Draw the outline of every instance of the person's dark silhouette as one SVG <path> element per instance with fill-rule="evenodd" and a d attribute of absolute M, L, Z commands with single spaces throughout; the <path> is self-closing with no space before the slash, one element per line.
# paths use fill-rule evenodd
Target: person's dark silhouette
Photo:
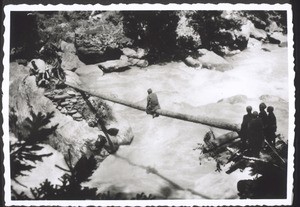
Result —
<path fill-rule="evenodd" d="M 263 124 L 262 119 L 258 116 L 258 112 L 254 110 L 253 114 L 253 118 L 249 123 L 248 129 L 249 139 L 249 144 L 252 155 L 258 157 L 261 150 L 263 146 L 264 142 L 263 128 Z"/>
<path fill-rule="evenodd" d="M 266 133 L 266 140 L 273 146 L 275 146 L 275 141 L 276 135 L 275 133 L 277 129 L 277 123 L 276 118 L 273 112 L 274 110 L 275 109 L 271 106 L 270 105 L 267 109 L 268 114 L 267 118 Z"/>
<path fill-rule="evenodd" d="M 267 114 L 265 110 L 267 108 L 265 103 L 261 102 L 263 103 L 260 103 L 259 108 L 260 111 L 259 116 L 261 118 L 263 125 L 264 131 L 264 135 L 266 138 L 266 131 L 267 121 L 268 117 L 267 119 Z"/>
<path fill-rule="evenodd" d="M 146 109 L 146 113 L 149 114 L 153 115 L 153 118 L 160 116 L 159 115 L 156 111 L 161 108 L 160 107 L 160 106 L 157 95 L 151 91 L 153 90 L 152 89 L 148 89 L 147 104 Z"/>
<path fill-rule="evenodd" d="M 240 134 L 242 143 L 242 149 L 246 149 L 246 147 L 249 141 L 248 127 L 249 123 L 253 118 L 252 112 L 252 108 L 251 106 L 247 106 L 246 108 L 247 114 L 243 116 L 243 121 L 242 121 Z"/>

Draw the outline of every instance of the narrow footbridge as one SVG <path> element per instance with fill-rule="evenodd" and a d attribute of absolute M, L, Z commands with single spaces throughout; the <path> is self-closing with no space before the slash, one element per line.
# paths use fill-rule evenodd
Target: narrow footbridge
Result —
<path fill-rule="evenodd" d="M 211 117 L 196 116 L 185 114 L 169 111 L 160 109 L 156 111 L 159 115 L 168 117 L 185 121 L 207 125 L 212 127 L 233 131 L 237 132 L 241 131 L 239 126 L 240 125 L 227 123 L 226 121 L 220 119 L 210 118 Z M 74 84 L 68 82 L 67 85 L 76 89 L 80 91 L 85 92 L 94 96 L 116 103 L 139 110 L 144 111 L 146 111 L 146 107 L 124 100 L 119 99 L 110 95 L 104 94 L 98 91 L 90 89 L 84 89 L 84 88 Z"/>

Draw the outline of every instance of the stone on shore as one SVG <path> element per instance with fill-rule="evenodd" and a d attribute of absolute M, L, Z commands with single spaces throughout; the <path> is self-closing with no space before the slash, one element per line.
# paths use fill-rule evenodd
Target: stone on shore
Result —
<path fill-rule="evenodd" d="M 124 55 L 125 55 L 130 58 L 135 58 L 140 59 L 144 57 L 146 54 L 147 56 L 147 53 L 145 49 L 139 48 L 136 50 L 134 50 L 130 48 L 125 48 L 121 49 Z"/>
<path fill-rule="evenodd" d="M 65 71 L 66 77 L 66 82 L 67 84 L 76 85 L 81 85 L 81 81 L 79 77 L 75 72 L 69 71 Z"/>
<path fill-rule="evenodd" d="M 117 132 L 116 136 L 110 136 L 113 143 L 119 145 L 127 145 L 131 143 L 134 137 L 134 135 L 131 127 L 128 121 L 119 115 L 115 115 L 115 121 L 111 121 L 106 127 L 108 129 L 115 128 L 113 129 L 118 129 L 118 134 Z"/>
<path fill-rule="evenodd" d="M 127 61 L 118 59 L 119 60 L 111 60 L 104 62 L 98 64 L 105 73 L 109 72 L 113 72 L 122 70 L 132 65 L 131 64 L 131 63 Z"/>
<path fill-rule="evenodd" d="M 72 43 L 68 43 L 62 40 L 60 44 L 60 46 L 61 50 L 65 53 L 74 53 L 74 54 L 76 53 L 76 49 L 74 44 Z"/>
<path fill-rule="evenodd" d="M 85 64 L 79 60 L 78 56 L 76 54 L 69 52 L 64 52 L 66 53 L 62 53 L 61 58 L 62 61 L 61 66 L 63 70 L 75 70 L 73 69 L 78 68 L 84 66 Z"/>
<path fill-rule="evenodd" d="M 220 71 L 224 71 L 231 70 L 232 68 L 231 64 L 223 58 L 220 56 L 211 51 L 209 51 L 206 49 L 199 49 L 198 51 L 201 56 L 196 59 L 202 64 L 202 68 L 212 69 Z"/>
<path fill-rule="evenodd" d="M 103 71 L 96 65 L 85 65 L 87 66 L 83 66 L 75 70 L 75 73 L 79 76 L 90 76 L 99 77 L 103 76 Z"/>
<path fill-rule="evenodd" d="M 199 60 L 194 58 L 190 56 L 188 56 L 184 61 L 187 66 L 196 68 L 200 67 L 201 68 L 202 66 Z"/>
<path fill-rule="evenodd" d="M 147 67 L 149 64 L 147 60 L 140 59 L 136 64 L 138 67 L 142 67 L 143 69 L 143 67 Z"/>
<path fill-rule="evenodd" d="M 276 44 L 280 44 L 286 42 L 287 42 L 287 36 L 280 32 L 275 32 L 271 34 L 270 33 L 268 38 L 270 42 L 271 43 Z"/>

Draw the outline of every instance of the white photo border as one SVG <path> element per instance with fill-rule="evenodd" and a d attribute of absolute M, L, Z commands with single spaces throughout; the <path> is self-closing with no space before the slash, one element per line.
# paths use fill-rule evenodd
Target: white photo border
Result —
<path fill-rule="evenodd" d="M 3 139 L 4 145 L 3 149 L 4 155 L 4 164 L 5 170 L 4 174 L 5 182 L 4 190 L 5 196 L 4 201 L 7 206 L 15 205 L 36 206 L 50 206 L 54 205 L 65 206 L 86 206 L 90 205 L 99 206 L 147 206 L 152 205 L 156 206 L 160 205 L 177 206 L 191 206 L 195 205 L 200 206 L 209 206 L 238 205 L 242 206 L 251 205 L 265 205 L 270 206 L 291 205 L 293 200 L 293 191 L 294 155 L 295 150 L 293 145 L 295 136 L 295 89 L 294 82 L 295 76 L 293 50 L 294 45 L 293 38 L 292 5 L 288 4 L 231 4 L 227 3 L 211 4 L 196 3 L 194 4 L 156 4 L 143 3 L 139 4 L 113 4 L 109 5 L 93 4 L 80 4 L 66 5 L 62 4 L 54 5 L 44 5 L 40 4 L 30 5 L 25 4 L 15 5 L 6 5 L 4 8 L 5 17 L 4 22 L 5 31 L 4 32 L 4 44 L 3 48 L 4 54 L 3 63 L 4 67 L 2 88 L 3 92 L 3 97 L 2 101 L 3 107 Z M 288 56 L 289 94 L 289 104 L 288 159 L 287 190 L 287 199 L 262 199 L 240 200 L 221 199 L 219 200 L 149 200 L 145 201 L 133 200 L 68 200 L 47 200 L 43 201 L 32 200 L 28 201 L 24 200 L 11 200 L 11 187 L 9 151 L 9 126 L 8 122 L 9 112 L 9 74 L 10 28 L 10 13 L 13 11 L 77 11 L 100 10 L 134 10 L 138 11 L 155 10 L 224 10 L 225 7 L 228 10 L 282 10 L 287 12 Z"/>

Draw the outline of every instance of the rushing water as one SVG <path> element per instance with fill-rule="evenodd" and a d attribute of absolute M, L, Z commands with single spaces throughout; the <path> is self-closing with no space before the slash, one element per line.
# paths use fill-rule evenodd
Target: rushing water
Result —
<path fill-rule="evenodd" d="M 188 67 L 183 62 L 173 62 L 163 65 L 153 65 L 144 69 L 134 68 L 123 72 L 106 74 L 101 77 L 94 77 L 90 75 L 80 77 L 84 87 L 98 90 L 135 103 L 146 104 L 147 89 L 151 88 L 157 94 L 162 108 L 168 110 L 188 114 L 224 119 L 231 123 L 240 124 L 247 105 L 252 105 L 254 110 L 258 110 L 261 95 L 268 95 L 276 97 L 266 101 L 266 105 L 274 105 L 278 123 L 278 130 L 287 140 L 288 114 L 288 82 L 287 59 L 287 48 L 266 45 L 272 52 L 267 52 L 260 49 L 261 47 L 249 49 L 228 59 L 233 64 L 233 69 L 225 72 L 202 69 L 198 70 Z M 223 198 L 237 198 L 237 182 L 241 179 L 250 178 L 247 168 L 242 174 L 239 170 L 229 175 L 225 173 L 228 166 L 223 167 L 223 171 L 216 172 L 216 163 L 212 160 L 202 160 L 201 165 L 199 159 L 200 150 L 194 150 L 198 143 L 202 143 L 204 134 L 209 130 L 208 126 L 183 121 L 160 116 L 154 119 L 144 112 L 113 103 L 108 102 L 113 108 L 114 113 L 128 120 L 132 128 L 135 137 L 130 145 L 121 146 L 115 155 L 111 155 L 106 158 L 85 185 L 98 188 L 98 192 L 110 191 L 111 193 L 122 192 L 128 194 L 128 196 L 143 192 L 155 195 L 159 198 L 177 199 L 210 198 L 218 199 Z M 66 168 L 61 154 L 56 154 L 52 147 L 47 147 L 47 151 L 53 151 L 54 155 L 37 164 L 37 168 L 33 169 L 29 175 L 18 180 L 29 187 L 37 187 L 40 182 L 47 178 L 53 183 L 59 183 L 58 179 L 64 172 L 54 167 L 55 164 Z M 216 136 L 223 134 L 225 130 L 213 129 Z M 15 185 L 17 190 L 29 192 L 29 188 L 25 188 Z M 248 98 L 242 98 L 236 95 L 244 95 Z M 221 98 L 225 101 L 218 102 Z M 284 99 L 280 101 L 277 97 Z"/>
<path fill-rule="evenodd" d="M 206 116 L 225 119 L 233 123 L 240 124 L 246 105 L 251 104 L 254 110 L 258 110 L 259 99 L 260 95 L 269 95 L 279 97 L 284 101 L 270 101 L 275 107 L 275 113 L 278 117 L 278 129 L 287 139 L 288 82 L 287 59 L 287 48 L 276 47 L 270 47 L 270 52 L 259 49 L 249 49 L 228 59 L 233 64 L 233 70 L 222 72 L 214 70 L 198 70 L 188 67 L 182 63 L 174 62 L 163 65 L 153 65 L 145 69 L 133 68 L 125 72 L 106 74 L 102 77 L 87 78 L 81 77 L 84 87 L 95 89 L 105 93 L 109 93 L 121 99 L 137 103 L 146 103 L 147 89 L 151 88 L 158 96 L 162 108 L 172 111 L 189 114 Z M 122 192 L 130 194 L 143 192 L 153 194 L 163 198 L 179 198 L 183 199 L 192 198 L 237 198 L 236 185 L 239 179 L 250 178 L 247 172 L 242 173 L 238 171 L 228 175 L 224 171 L 215 173 L 216 163 L 210 159 L 199 164 L 199 151 L 192 150 L 197 147 L 197 143 L 201 143 L 205 133 L 209 130 L 208 126 L 163 117 L 153 118 L 143 112 L 116 104 L 111 103 L 115 112 L 126 118 L 130 122 L 135 136 L 131 145 L 121 146 L 116 155 L 109 156 L 94 173 L 88 186 L 97 187 L 100 191 Z M 246 95 L 247 99 L 239 101 L 238 97 L 232 102 L 225 101 L 217 103 L 220 99 L 224 99 L 237 95 Z M 225 132 L 223 130 L 213 129 L 217 135 Z"/>

